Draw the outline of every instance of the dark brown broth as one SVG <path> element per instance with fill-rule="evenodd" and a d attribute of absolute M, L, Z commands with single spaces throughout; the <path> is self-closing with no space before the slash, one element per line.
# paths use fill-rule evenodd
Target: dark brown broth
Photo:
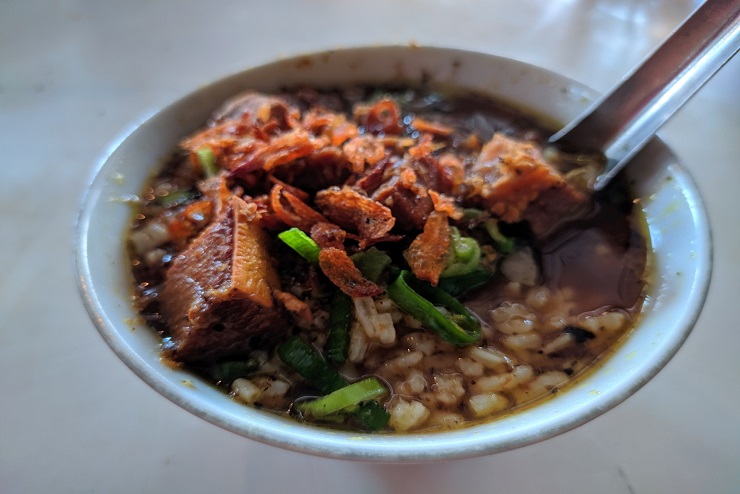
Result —
<path fill-rule="evenodd" d="M 572 291 L 573 314 L 588 314 L 607 308 L 618 308 L 627 312 L 632 320 L 636 319 L 643 297 L 645 263 L 648 245 L 640 232 L 639 219 L 629 200 L 625 200 L 625 186 L 616 182 L 612 191 L 597 197 L 592 212 L 585 217 L 566 223 L 542 240 L 525 239 L 533 250 L 541 271 L 541 282 L 555 293 L 567 288 Z M 484 142 L 497 132 L 543 144 L 551 132 L 538 120 L 527 117 L 503 104 L 475 95 L 449 99 L 434 93 L 393 89 L 356 88 L 352 90 L 321 93 L 310 91 L 295 93 L 294 98 L 303 109 L 317 103 L 330 109 L 347 111 L 356 102 L 389 92 L 399 101 L 403 114 L 410 118 L 416 115 L 456 128 L 449 145 L 463 160 L 474 159 L 474 153 L 462 146 L 464 139 L 473 132 Z M 160 247 L 167 252 L 164 262 L 157 266 L 149 266 L 132 253 L 132 267 L 137 284 L 138 305 L 150 324 L 166 336 L 167 330 L 157 309 L 158 286 L 164 278 L 170 256 L 176 254 L 181 247 L 169 244 Z M 537 371 L 562 370 L 569 374 L 582 370 L 582 365 L 574 370 L 569 362 L 589 356 L 593 360 L 615 341 L 611 339 L 598 346 L 579 346 L 575 349 L 552 356 L 534 355 L 531 362 Z M 464 302 L 488 325 L 488 311 L 506 299 L 521 302 L 524 298 L 507 296 L 507 281 L 499 272 L 492 283 L 468 297 Z M 195 178 L 182 154 L 176 154 L 153 180 L 151 187 L 155 189 L 163 184 L 174 183 L 177 190 L 195 190 Z M 168 213 L 157 205 L 157 199 L 144 200 L 140 213 L 143 218 Z M 283 283 L 295 282 L 297 278 L 290 274 L 286 264 L 281 267 Z M 305 389 L 298 385 L 288 395 L 288 403 L 302 395 Z M 483 343 L 504 350 L 501 338 L 495 337 Z M 376 366 L 357 365 L 355 370 L 362 375 Z M 412 329 L 399 325 L 398 335 L 414 333 Z M 404 120 L 406 134 L 413 137 L 415 131 L 408 126 L 410 120 Z M 434 369 L 426 368 L 424 372 L 428 379 L 433 379 Z M 286 405 L 269 407 L 280 413 L 285 413 Z M 462 409 L 465 420 L 474 420 L 471 414 Z M 133 230 L 140 226 L 141 220 L 133 222 Z M 315 339 L 318 335 L 307 332 L 308 339 Z M 325 308 L 328 300 L 319 301 Z"/>
<path fill-rule="evenodd" d="M 589 312 L 608 306 L 633 308 L 641 298 L 644 284 L 643 278 L 647 245 L 634 224 L 634 220 L 619 213 L 608 202 L 599 205 L 599 211 L 587 219 L 570 224 L 544 242 L 541 247 L 543 276 L 548 286 L 554 289 L 569 288 L 575 292 L 576 312 Z"/>

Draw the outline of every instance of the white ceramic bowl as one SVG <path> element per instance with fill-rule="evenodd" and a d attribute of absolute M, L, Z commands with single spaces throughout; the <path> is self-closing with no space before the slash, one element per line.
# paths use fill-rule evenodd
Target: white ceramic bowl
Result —
<path fill-rule="evenodd" d="M 564 123 L 578 114 L 598 95 L 568 78 L 530 65 L 485 54 L 437 48 L 399 46 L 346 49 L 286 59 L 245 71 L 199 89 L 132 126 L 101 158 L 87 192 L 79 220 L 77 236 L 77 264 L 82 295 L 96 327 L 117 355 L 148 384 L 177 404 L 208 421 L 246 437 L 288 449 L 317 455 L 350 459 L 409 461 L 461 458 L 497 452 L 536 442 L 569 430 L 605 412 L 638 390 L 668 362 L 689 334 L 702 308 L 711 275 L 711 239 L 707 217 L 695 184 L 668 149 L 656 138 L 628 170 L 647 216 L 655 257 L 655 279 L 639 325 L 619 348 L 594 371 L 558 395 L 535 406 L 494 421 L 459 430 L 419 434 L 367 434 L 334 431 L 303 424 L 236 403 L 225 394 L 191 374 L 168 367 L 159 361 L 159 338 L 139 321 L 131 305 L 133 284 L 123 240 L 131 215 L 131 207 L 114 199 L 139 193 L 155 165 L 172 151 L 181 137 L 203 125 L 212 110 L 228 97 L 248 88 L 272 92 L 286 85 L 338 86 L 362 83 L 416 82 L 423 78 L 435 83 L 470 89 L 510 101 Z"/>

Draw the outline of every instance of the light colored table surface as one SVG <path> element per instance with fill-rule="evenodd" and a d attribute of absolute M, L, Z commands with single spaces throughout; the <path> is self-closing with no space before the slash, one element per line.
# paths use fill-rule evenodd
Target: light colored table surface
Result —
<path fill-rule="evenodd" d="M 740 493 L 740 329 L 736 318 L 740 289 L 740 240 L 737 202 L 740 191 L 740 56 L 730 63 L 665 128 L 661 134 L 695 176 L 706 199 L 715 238 L 715 273 L 704 312 L 686 345 L 657 377 L 622 405 L 582 427 L 542 443 L 484 458 L 427 465 L 376 465 L 315 458 L 256 443 L 217 428 L 181 410 L 144 384 L 116 358 L 98 335 L 78 297 L 73 266 L 73 227 L 82 191 L 97 155 L 130 122 L 208 81 L 282 55 L 341 46 L 413 42 L 485 51 L 543 66 L 605 91 L 672 30 L 693 7 L 690 1 L 538 0 L 477 2 L 472 0 L 274 1 L 0 1 L 0 198 L 2 234 L 0 253 L 0 493 L 288 492 L 355 493 L 547 492 L 554 493 Z"/>

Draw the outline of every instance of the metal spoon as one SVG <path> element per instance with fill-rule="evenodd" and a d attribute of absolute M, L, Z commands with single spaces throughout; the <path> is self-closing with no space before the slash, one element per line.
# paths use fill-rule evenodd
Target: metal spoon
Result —
<path fill-rule="evenodd" d="M 708 0 L 692 14 L 654 51 L 636 68 L 582 114 L 550 138 L 550 143 L 562 149 L 601 150 L 608 160 L 604 171 L 596 179 L 594 190 L 601 190 L 649 141 L 660 127 L 740 49 L 740 0 Z"/>

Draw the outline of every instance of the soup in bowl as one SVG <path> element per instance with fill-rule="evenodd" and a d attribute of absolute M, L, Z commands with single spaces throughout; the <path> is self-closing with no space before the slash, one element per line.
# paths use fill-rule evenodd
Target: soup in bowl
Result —
<path fill-rule="evenodd" d="M 78 261 L 84 298 L 96 324 L 115 352 L 143 379 L 173 401 L 205 419 L 242 435 L 286 448 L 327 456 L 381 460 L 417 460 L 465 457 L 513 448 L 561 433 L 599 415 L 635 392 L 669 360 L 689 333 L 702 306 L 710 275 L 710 236 L 701 201 L 691 179 L 659 140 L 654 140 L 614 187 L 592 196 L 589 186 L 601 166 L 599 155 L 566 155 L 546 146 L 547 137 L 584 108 L 595 94 L 572 81 L 538 68 L 488 55 L 436 48 L 386 47 L 341 50 L 283 60 L 238 74 L 194 92 L 136 126 L 103 158 L 85 201 L 79 224 Z"/>

